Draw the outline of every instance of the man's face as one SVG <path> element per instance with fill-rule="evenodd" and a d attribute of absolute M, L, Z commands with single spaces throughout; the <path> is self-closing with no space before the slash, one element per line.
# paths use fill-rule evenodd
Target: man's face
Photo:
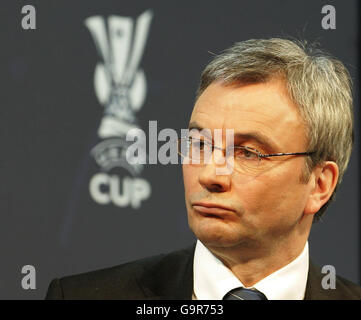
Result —
<path fill-rule="evenodd" d="M 183 164 L 185 195 L 189 226 L 198 238 L 206 245 L 216 247 L 232 247 L 237 246 L 260 247 L 271 244 L 284 237 L 292 239 L 292 234 L 299 233 L 298 226 L 311 190 L 311 184 L 302 183 L 300 177 L 305 165 L 305 157 L 277 157 L 261 160 L 263 167 L 253 175 L 246 172 L 233 170 L 231 174 L 225 175 L 216 174 L 216 168 L 222 166 L 213 162 L 206 164 Z M 281 80 L 273 80 L 266 83 L 246 85 L 225 85 L 213 83 L 204 91 L 197 101 L 190 119 L 190 124 L 202 128 L 223 130 L 223 149 L 225 146 L 225 137 L 226 129 L 234 129 L 234 145 L 252 147 L 264 154 L 306 151 L 306 129 L 295 105 L 287 95 L 285 83 Z M 258 136 L 264 137 L 268 141 L 259 141 Z"/>

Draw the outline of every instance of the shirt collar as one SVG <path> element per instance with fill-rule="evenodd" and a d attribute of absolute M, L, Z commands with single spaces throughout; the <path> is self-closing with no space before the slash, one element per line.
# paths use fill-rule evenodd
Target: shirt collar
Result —
<path fill-rule="evenodd" d="M 200 300 L 221 300 L 226 293 L 231 290 L 238 287 L 244 287 L 241 281 L 216 257 L 198 240 L 196 245 L 193 268 L 194 274 L 194 298 Z M 256 283 L 253 287 L 265 294 L 268 300 L 303 300 L 305 293 L 308 273 L 309 261 L 309 254 L 308 243 L 307 241 L 301 254 L 290 263 Z"/>

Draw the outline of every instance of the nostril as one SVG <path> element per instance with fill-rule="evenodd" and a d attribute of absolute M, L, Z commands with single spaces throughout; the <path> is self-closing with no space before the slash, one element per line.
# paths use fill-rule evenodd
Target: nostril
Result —
<path fill-rule="evenodd" d="M 229 190 L 231 186 L 231 179 L 230 175 L 217 175 L 215 166 L 211 165 L 208 165 L 201 168 L 198 176 L 198 180 L 199 184 L 211 192 L 225 192 Z"/>
<path fill-rule="evenodd" d="M 224 192 L 225 190 L 225 188 L 220 184 L 210 184 L 212 185 L 207 185 L 206 187 L 209 191 L 214 192 Z"/>

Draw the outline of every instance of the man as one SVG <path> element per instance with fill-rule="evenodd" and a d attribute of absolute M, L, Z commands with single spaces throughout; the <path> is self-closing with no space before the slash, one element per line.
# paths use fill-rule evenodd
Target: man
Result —
<path fill-rule="evenodd" d="M 189 136 L 179 142 L 179 151 L 187 160 L 183 165 L 185 196 L 189 225 L 198 240 L 196 245 L 181 251 L 149 258 L 108 269 L 54 280 L 49 287 L 47 298 L 52 299 L 279 299 L 361 299 L 361 288 L 342 278 L 337 276 L 335 288 L 323 288 L 321 271 L 309 261 L 308 238 L 313 221 L 318 220 L 334 196 L 349 161 L 353 140 L 352 96 L 349 74 L 341 62 L 318 51 L 309 55 L 300 43 L 282 39 L 252 40 L 238 43 L 214 59 L 202 73 L 196 101 L 189 125 Z M 232 143 L 228 145 L 226 130 L 233 130 Z M 220 139 L 215 139 L 216 132 L 221 132 Z M 212 157 L 205 161 L 208 152 Z"/>

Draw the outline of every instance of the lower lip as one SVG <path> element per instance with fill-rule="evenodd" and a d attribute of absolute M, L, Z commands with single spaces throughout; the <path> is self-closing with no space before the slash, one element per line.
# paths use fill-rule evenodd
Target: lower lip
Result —
<path fill-rule="evenodd" d="M 213 216 L 218 217 L 218 218 L 222 216 L 227 215 L 234 213 L 234 212 L 229 210 L 217 207 L 208 207 L 197 205 L 193 205 L 193 208 L 198 212 L 206 216 Z"/>

